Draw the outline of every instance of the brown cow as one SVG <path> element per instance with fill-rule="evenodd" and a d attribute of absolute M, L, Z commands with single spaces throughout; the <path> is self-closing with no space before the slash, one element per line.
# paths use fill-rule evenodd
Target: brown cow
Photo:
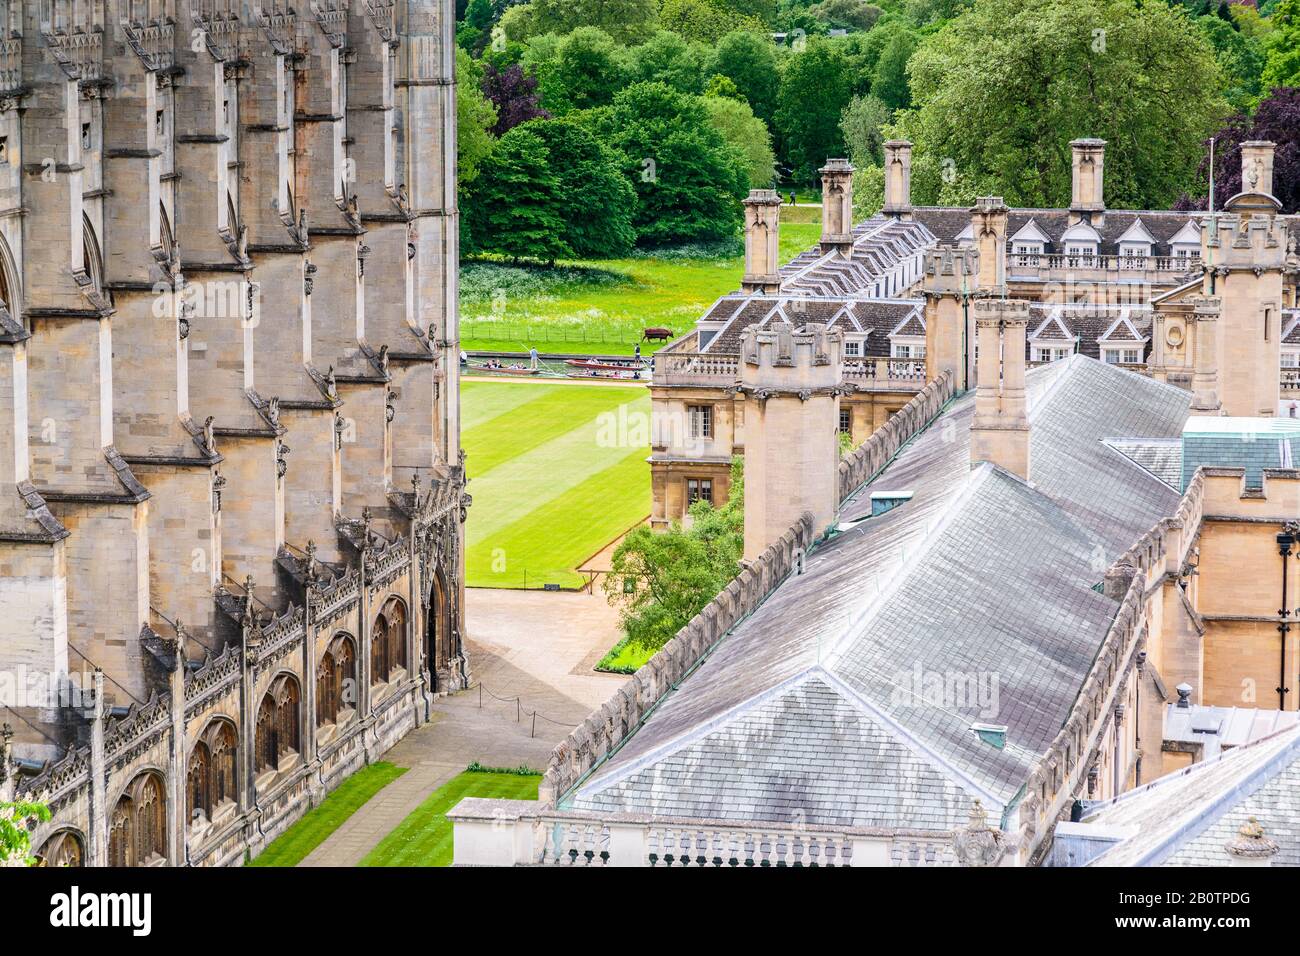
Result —
<path fill-rule="evenodd" d="M 658 341 L 670 340 L 675 334 L 671 329 L 660 327 L 650 327 L 644 329 L 643 336 L 643 340 Z"/>

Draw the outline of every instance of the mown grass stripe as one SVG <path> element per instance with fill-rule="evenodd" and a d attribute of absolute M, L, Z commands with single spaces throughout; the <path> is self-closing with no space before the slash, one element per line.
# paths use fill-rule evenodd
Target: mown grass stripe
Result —
<path fill-rule="evenodd" d="M 253 867 L 294 867 L 303 860 L 383 788 L 406 772 L 408 768 L 381 761 L 364 767 L 346 779 L 320 803 L 270 844 L 256 857 L 247 864 Z"/>
<path fill-rule="evenodd" d="M 448 867 L 453 861 L 453 827 L 445 814 L 464 798 L 471 797 L 526 800 L 536 800 L 541 777 L 489 772 L 465 771 L 436 790 L 379 843 L 359 864 L 363 867 Z"/>

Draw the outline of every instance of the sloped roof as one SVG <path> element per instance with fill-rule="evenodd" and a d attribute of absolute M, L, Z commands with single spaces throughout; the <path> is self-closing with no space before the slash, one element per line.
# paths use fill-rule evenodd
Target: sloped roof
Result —
<path fill-rule="evenodd" d="M 790 789 L 810 826 L 876 825 L 905 800 L 909 825 L 947 828 L 964 821 L 969 804 L 953 807 L 951 786 L 1000 813 L 1011 807 L 1031 767 L 1059 730 L 1118 607 L 1095 588 L 1108 564 L 1177 504 L 1178 494 L 1101 441 L 1113 432 L 1174 439 L 1187 415 L 1187 392 L 1077 356 L 1030 371 L 1031 484 L 987 464 L 971 469 L 969 439 L 974 396 L 960 397 L 874 480 L 845 504 L 840 521 L 855 525 L 809 553 L 803 573 L 785 581 L 757 611 L 737 626 L 618 749 L 562 801 L 562 805 L 611 812 L 695 813 L 758 822 L 791 806 Z M 890 759 L 855 772 L 837 762 L 871 738 Z M 870 519 L 872 492 L 906 490 L 913 497 L 884 514 Z M 1008 726 L 1005 750 L 980 742 L 970 727 L 979 720 Z M 936 700 L 925 695 L 929 675 L 964 686 L 963 697 Z M 854 713 L 853 732 L 827 730 Z M 807 684 L 806 695 L 792 702 L 786 692 Z M 876 736 L 882 733 L 895 741 L 886 750 Z"/>
<path fill-rule="evenodd" d="M 888 334 L 915 315 L 922 322 L 920 334 L 924 334 L 921 300 L 895 299 L 890 300 L 811 296 L 777 296 L 732 294 L 719 299 L 704 317 L 703 322 L 722 322 L 721 327 L 703 350 L 710 353 L 739 354 L 741 335 L 750 327 L 771 328 L 784 324 L 797 328 L 812 322 L 851 333 L 869 332 L 864 355 L 887 358 L 889 351 Z"/>
<path fill-rule="evenodd" d="M 1224 866 L 1229 860 L 1225 847 L 1251 815 L 1257 818 L 1268 836 L 1280 844 L 1275 866 L 1300 866 L 1300 725 L 1248 745 L 1223 752 L 1218 758 L 1199 763 L 1093 808 L 1081 822 L 1117 827 L 1136 826 L 1136 833 L 1090 862 L 1090 866 Z"/>

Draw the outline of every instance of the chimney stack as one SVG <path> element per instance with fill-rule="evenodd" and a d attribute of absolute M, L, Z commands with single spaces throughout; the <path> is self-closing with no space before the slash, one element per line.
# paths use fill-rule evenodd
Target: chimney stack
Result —
<path fill-rule="evenodd" d="M 745 208 L 745 271 L 742 280 L 742 291 L 751 294 L 775 294 L 780 292 L 779 258 L 779 215 L 781 200 L 777 192 L 770 189 L 752 190 L 743 204 Z"/>
<path fill-rule="evenodd" d="M 1242 192 L 1269 196 L 1273 196 L 1273 173 L 1275 144 L 1270 141 L 1246 141 L 1241 144 L 1242 170 Z"/>
<path fill-rule="evenodd" d="M 978 371 L 974 420 L 971 427 L 971 464 L 988 461 L 1028 481 L 1030 452 L 1025 387 L 1026 357 L 1026 337 L 1030 303 L 1021 300 L 979 299 L 974 302 L 978 348 Z"/>
<path fill-rule="evenodd" d="M 926 351 L 927 381 L 932 381 L 951 370 L 958 390 L 966 391 L 973 379 L 974 329 L 969 302 L 978 285 L 980 254 L 974 249 L 957 246 L 936 246 L 925 251 L 924 259 L 923 292 L 925 297 Z"/>
<path fill-rule="evenodd" d="M 835 251 L 847 258 L 851 258 L 853 243 L 853 199 L 852 176 L 855 169 L 846 158 L 828 159 L 826 166 L 819 171 L 822 178 L 823 200 L 821 250 L 824 254 Z"/>
<path fill-rule="evenodd" d="M 1071 141 L 1072 157 L 1072 196 L 1070 210 L 1070 224 L 1086 221 L 1095 226 L 1103 224 L 1105 207 L 1103 192 L 1104 178 L 1104 149 L 1106 144 L 1104 140 L 1093 138 L 1084 138 Z"/>
<path fill-rule="evenodd" d="M 912 159 L 912 143 L 905 140 L 891 140 L 884 143 L 885 157 L 885 188 L 883 213 L 905 219 L 911 219 L 912 207 L 910 197 L 910 174 Z"/>
<path fill-rule="evenodd" d="M 976 204 L 971 210 L 972 233 L 977 251 L 979 268 L 978 289 L 994 295 L 1004 295 L 1006 288 L 1006 251 L 1009 210 L 1000 196 L 977 197 Z"/>
<path fill-rule="evenodd" d="M 839 400 L 842 384 L 843 335 L 839 330 L 813 324 L 796 331 L 786 327 L 760 330 L 750 327 L 741 339 L 739 391 L 747 396 L 745 414 L 745 559 L 754 559 L 792 526 L 806 510 L 815 515 L 819 532 L 833 524 L 838 506 Z"/>

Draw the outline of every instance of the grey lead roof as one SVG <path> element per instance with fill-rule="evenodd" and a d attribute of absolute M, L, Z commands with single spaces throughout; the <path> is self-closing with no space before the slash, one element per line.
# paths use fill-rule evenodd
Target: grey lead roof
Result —
<path fill-rule="evenodd" d="M 564 800 L 564 807 L 777 822 L 796 812 L 811 826 L 877 825 L 906 817 L 910 825 L 945 829 L 964 821 L 970 804 L 953 803 L 951 786 L 1000 814 L 1013 804 L 1033 764 L 1058 732 L 1115 614 L 1116 604 L 1094 589 L 1113 560 L 1178 503 L 1178 493 L 1102 441 L 1115 433 L 1170 440 L 1180 435 L 1190 401 L 1187 392 L 1079 355 L 1030 371 L 1031 484 L 987 464 L 971 469 L 968 437 L 974 396 L 960 397 L 841 510 L 842 525 L 870 515 L 870 492 L 911 490 L 913 497 L 882 515 L 860 521 L 812 551 L 801 575 L 787 579 L 759 609 L 737 626 L 623 744 Z M 980 740 L 971 729 L 976 721 L 1007 726 L 1007 744 L 1001 751 Z M 842 721 L 846 714 L 858 715 L 851 731 Z"/>

